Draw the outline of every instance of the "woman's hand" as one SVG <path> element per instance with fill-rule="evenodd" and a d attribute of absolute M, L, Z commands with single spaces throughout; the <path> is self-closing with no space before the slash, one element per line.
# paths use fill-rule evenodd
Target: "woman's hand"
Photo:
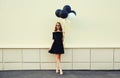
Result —
<path fill-rule="evenodd" d="M 49 52 L 51 48 L 49 48 L 48 51 Z"/>

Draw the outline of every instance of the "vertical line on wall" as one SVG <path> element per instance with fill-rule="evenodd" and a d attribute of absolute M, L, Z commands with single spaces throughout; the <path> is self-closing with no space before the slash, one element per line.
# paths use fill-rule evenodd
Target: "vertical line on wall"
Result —
<path fill-rule="evenodd" d="M 23 62 L 24 64 L 23 59 L 23 48 L 21 48 L 21 52 L 22 64 L 22 71 L 23 69 Z"/>
<path fill-rule="evenodd" d="M 2 49 L 2 70 L 4 70 L 4 64 L 3 55 L 4 57 L 3 52 L 3 47 Z"/>
<path fill-rule="evenodd" d="M 89 57 L 90 61 L 90 71 L 91 69 L 91 47 L 90 50 L 90 59 Z"/>
<path fill-rule="evenodd" d="M 40 71 L 41 69 L 41 51 L 39 47 L 39 61 Z"/>
<path fill-rule="evenodd" d="M 72 71 L 73 69 L 73 47 L 72 49 Z"/>
<path fill-rule="evenodd" d="M 2 51 L 3 55 L 2 53 L 3 61 L 3 70 L 5 70 L 5 61 L 4 57 L 5 57 L 4 49 L 2 49 Z"/>
<path fill-rule="evenodd" d="M 115 62 L 114 61 L 115 49 L 114 47 L 113 49 L 113 70 L 114 68 L 114 64 Z"/>

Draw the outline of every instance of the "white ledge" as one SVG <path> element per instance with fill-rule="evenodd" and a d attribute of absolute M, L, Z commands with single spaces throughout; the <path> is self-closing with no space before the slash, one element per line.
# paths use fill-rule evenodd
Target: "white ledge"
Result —
<path fill-rule="evenodd" d="M 65 45 L 64 48 L 120 48 L 120 45 Z M 0 45 L 0 48 L 50 48 L 51 45 Z"/>

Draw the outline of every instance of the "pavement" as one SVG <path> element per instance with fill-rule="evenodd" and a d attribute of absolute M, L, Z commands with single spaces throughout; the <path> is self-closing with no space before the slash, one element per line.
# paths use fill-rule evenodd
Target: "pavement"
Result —
<path fill-rule="evenodd" d="M 55 70 L 3 70 L 5 71 L 0 71 L 0 78 L 120 78 L 120 71 L 118 70 L 66 70 L 62 71 L 65 73 L 63 75 L 57 74 L 56 75 Z"/>

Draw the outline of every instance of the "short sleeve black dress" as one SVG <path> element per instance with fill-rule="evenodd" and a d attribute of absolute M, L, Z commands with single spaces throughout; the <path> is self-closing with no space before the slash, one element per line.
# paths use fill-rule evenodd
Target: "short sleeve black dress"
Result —
<path fill-rule="evenodd" d="M 56 54 L 64 54 L 64 50 L 62 38 L 63 38 L 63 32 L 53 32 L 53 39 L 54 41 L 52 45 L 50 51 L 49 49 L 49 53 Z"/>

